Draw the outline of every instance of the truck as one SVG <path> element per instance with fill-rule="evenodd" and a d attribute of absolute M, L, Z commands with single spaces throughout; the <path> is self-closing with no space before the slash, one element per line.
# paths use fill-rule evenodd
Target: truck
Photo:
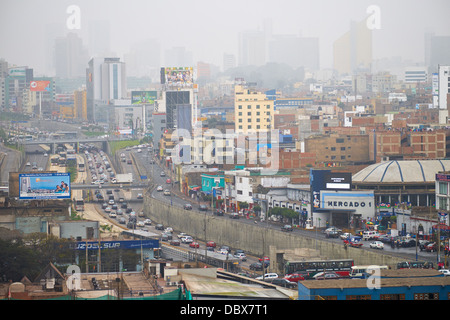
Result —
<path fill-rule="evenodd" d="M 114 183 L 132 183 L 133 181 L 133 174 L 131 173 L 126 173 L 122 174 L 116 174 L 115 180 L 117 181 Z"/>

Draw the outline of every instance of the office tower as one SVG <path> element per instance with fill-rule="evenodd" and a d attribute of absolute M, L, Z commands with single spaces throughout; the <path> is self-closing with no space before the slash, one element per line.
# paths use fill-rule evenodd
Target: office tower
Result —
<path fill-rule="evenodd" d="M 57 38 L 55 41 L 55 71 L 56 77 L 65 78 L 72 78 L 84 76 L 85 66 L 89 58 L 88 57 L 87 49 L 83 46 L 82 40 L 76 33 L 68 33 L 65 37 Z"/>
<path fill-rule="evenodd" d="M 104 21 L 96 20 L 94 21 L 89 21 L 88 28 L 88 41 L 90 54 L 95 57 L 106 56 L 110 54 L 110 25 L 109 21 Z"/>
<path fill-rule="evenodd" d="M 235 131 L 238 133 L 249 133 L 254 132 L 269 131 L 273 129 L 274 121 L 273 114 L 274 116 L 274 100 L 269 100 L 266 95 L 251 88 L 239 85 L 235 85 L 235 100 L 234 104 L 235 108 Z"/>
<path fill-rule="evenodd" d="M 87 117 L 88 121 L 95 121 L 95 108 L 102 105 L 110 105 L 111 100 L 127 98 L 126 71 L 126 67 L 125 63 L 121 62 L 119 58 L 92 58 L 89 62 L 86 72 L 87 108 Z"/>
<path fill-rule="evenodd" d="M 318 38 L 308 37 L 302 37 L 290 35 L 276 35 L 269 42 L 269 62 L 284 63 L 294 68 L 304 67 L 306 69 L 313 71 L 319 70 L 319 42 Z"/>
<path fill-rule="evenodd" d="M 228 70 L 236 67 L 236 59 L 235 55 L 231 54 L 224 53 L 223 58 L 223 70 L 224 72 Z"/>
<path fill-rule="evenodd" d="M 266 39 L 265 32 L 259 31 L 247 31 L 239 33 L 239 66 L 263 66 L 266 62 Z"/>
<path fill-rule="evenodd" d="M 418 67 L 406 67 L 404 73 L 404 82 L 406 83 L 410 83 L 427 82 L 427 67 L 422 67 L 416 66 Z"/>
<path fill-rule="evenodd" d="M 425 36 L 425 63 L 429 68 L 429 72 L 438 72 L 438 65 L 450 65 L 450 36 L 435 36 L 432 34 L 427 33 Z"/>
<path fill-rule="evenodd" d="M 440 65 L 438 71 L 438 94 L 439 116 L 439 124 L 447 124 L 448 115 L 448 111 L 450 108 L 450 66 L 448 65 L 444 66 Z"/>
<path fill-rule="evenodd" d="M 372 62 L 372 31 L 366 27 L 366 18 L 360 22 L 351 22 L 350 26 L 350 30 L 333 43 L 333 49 L 334 69 L 341 74 L 350 74 L 355 73 L 358 71 L 370 71 Z"/>

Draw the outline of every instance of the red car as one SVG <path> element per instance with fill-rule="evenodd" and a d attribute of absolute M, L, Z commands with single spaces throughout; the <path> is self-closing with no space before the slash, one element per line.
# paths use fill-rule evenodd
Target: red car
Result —
<path fill-rule="evenodd" d="M 197 242 L 193 242 L 188 245 L 192 248 L 199 248 L 199 243 Z"/>
<path fill-rule="evenodd" d="M 292 274 L 288 274 L 283 278 L 291 282 L 296 282 L 300 281 L 305 280 L 304 276 L 301 274 L 296 273 Z"/>
<path fill-rule="evenodd" d="M 207 242 L 206 246 L 209 247 L 215 248 L 216 247 L 216 243 L 214 241 L 211 241 Z"/>
<path fill-rule="evenodd" d="M 166 179 L 166 183 L 169 184 L 171 183 L 171 179 Z"/>

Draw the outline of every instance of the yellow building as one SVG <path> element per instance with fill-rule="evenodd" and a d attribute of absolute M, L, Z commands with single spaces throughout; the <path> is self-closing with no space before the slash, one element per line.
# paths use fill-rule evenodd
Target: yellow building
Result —
<path fill-rule="evenodd" d="M 75 118 L 86 120 L 88 120 L 87 117 L 87 100 L 86 89 L 84 89 L 80 90 L 74 91 L 74 100 Z"/>
<path fill-rule="evenodd" d="M 258 92 L 253 89 L 238 85 L 235 85 L 235 129 L 236 133 L 250 133 L 273 130 L 274 125 L 274 101 L 268 99 L 264 93 Z"/>

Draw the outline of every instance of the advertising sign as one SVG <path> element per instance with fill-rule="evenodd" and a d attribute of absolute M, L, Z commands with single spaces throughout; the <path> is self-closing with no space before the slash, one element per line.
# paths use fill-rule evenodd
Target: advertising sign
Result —
<path fill-rule="evenodd" d="M 25 77 L 26 75 L 26 68 L 24 67 L 13 67 L 8 69 L 8 75 L 11 77 Z"/>
<path fill-rule="evenodd" d="M 31 173 L 29 174 L 19 174 L 19 199 L 23 200 L 44 199 L 71 199 L 70 173 Z"/>
<path fill-rule="evenodd" d="M 150 248 L 159 248 L 159 241 L 156 239 L 149 239 L 147 240 L 138 240 L 116 241 L 101 241 L 100 243 L 97 241 L 80 242 L 76 242 L 74 250 L 98 250 L 100 244 L 100 249 L 131 249 Z"/>
<path fill-rule="evenodd" d="M 373 191 L 360 191 L 362 192 L 354 191 L 321 191 L 320 194 L 322 208 L 328 209 L 351 210 L 355 210 L 355 214 L 361 214 L 363 218 L 372 217 L 374 216 L 375 208 L 374 199 L 374 195 Z"/>
<path fill-rule="evenodd" d="M 157 98 L 157 92 L 155 91 L 132 91 L 131 96 L 131 100 L 132 104 L 153 104 Z"/>
<path fill-rule="evenodd" d="M 351 190 L 351 180 L 352 178 L 351 173 L 335 172 L 331 172 L 325 175 L 325 185 L 326 189 L 333 190 Z"/>
<path fill-rule="evenodd" d="M 165 84 L 172 87 L 179 87 L 183 88 L 188 87 L 193 87 L 193 67 L 173 67 L 171 68 L 164 68 Z"/>
<path fill-rule="evenodd" d="M 30 84 L 30 91 L 37 92 L 51 91 L 50 90 L 50 81 L 31 81 Z"/>

